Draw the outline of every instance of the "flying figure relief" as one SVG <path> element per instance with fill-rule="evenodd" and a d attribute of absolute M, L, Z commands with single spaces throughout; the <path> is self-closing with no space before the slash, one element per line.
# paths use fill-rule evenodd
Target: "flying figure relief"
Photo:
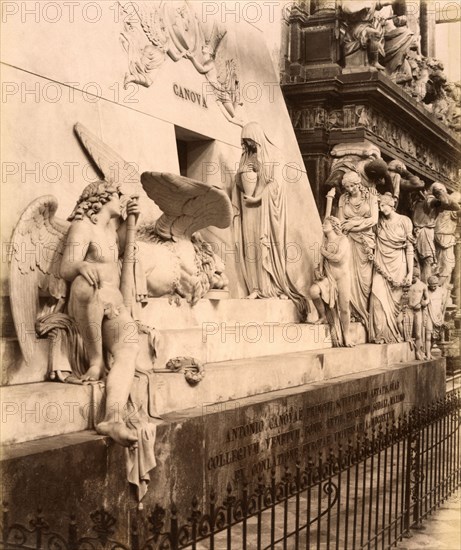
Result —
<path fill-rule="evenodd" d="M 228 31 L 215 21 L 210 31 L 205 31 L 205 25 L 201 22 L 189 2 L 148 2 L 144 1 L 132 2 L 120 2 L 124 28 L 120 36 L 121 43 L 127 53 L 129 69 L 124 78 L 125 89 L 132 82 L 149 88 L 153 83 L 155 73 L 168 58 L 174 62 L 189 60 L 200 74 L 204 75 L 208 84 L 207 94 L 215 97 L 218 105 L 223 114 L 229 121 L 242 126 L 243 122 L 238 116 L 238 108 L 243 104 L 241 100 L 237 60 L 229 56 L 224 43 Z"/>

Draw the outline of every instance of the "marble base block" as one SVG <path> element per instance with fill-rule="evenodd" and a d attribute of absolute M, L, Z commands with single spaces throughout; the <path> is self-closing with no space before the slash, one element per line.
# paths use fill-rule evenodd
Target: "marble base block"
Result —
<path fill-rule="evenodd" d="M 412 360 L 413 354 L 408 344 L 393 344 L 383 345 L 365 344 L 350 348 L 317 350 L 209 363 L 205 365 L 205 377 L 195 386 L 188 385 L 183 373 L 156 373 L 153 385 L 156 414 L 162 416 L 169 413 L 234 401 L 253 396 L 270 394 L 275 391 L 293 388 L 321 381 L 327 381 L 352 373 L 362 373 L 379 368 L 387 368 L 394 364 Z M 102 396 L 101 385 L 82 386 L 49 382 L 2 387 L 2 439 L 5 445 L 84 430 L 92 426 L 92 419 L 99 409 Z"/>

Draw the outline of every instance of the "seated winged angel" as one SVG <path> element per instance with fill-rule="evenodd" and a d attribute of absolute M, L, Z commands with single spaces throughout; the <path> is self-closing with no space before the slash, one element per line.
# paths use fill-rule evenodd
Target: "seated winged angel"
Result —
<path fill-rule="evenodd" d="M 121 214 L 120 189 L 112 183 L 100 181 L 90 184 L 85 188 L 69 220 L 71 225 L 67 235 L 60 267 L 60 275 L 71 283 L 69 300 L 67 306 L 69 315 L 74 319 L 78 331 L 82 338 L 88 361 L 88 368 L 81 378 L 82 382 L 103 379 L 105 368 L 103 345 L 113 360 L 106 382 L 106 417 L 97 426 L 97 431 L 124 445 L 134 443 L 137 439 L 121 419 L 118 407 L 127 403 L 134 374 L 139 347 L 137 339 L 132 338 L 133 317 L 125 304 L 120 288 L 119 257 L 124 253 L 126 242 L 127 222 L 120 223 Z M 137 200 L 130 199 L 127 205 L 127 216 L 140 216 Z"/>
<path fill-rule="evenodd" d="M 150 328 L 141 323 L 137 302 L 144 301 L 147 296 L 185 298 L 192 306 L 211 288 L 224 288 L 227 284 L 221 261 L 198 233 L 199 229 L 212 225 L 223 228 L 230 224 L 232 211 L 229 199 L 221 189 L 183 177 L 165 173 L 147 172 L 140 177 L 113 151 L 78 123 L 75 129 L 82 144 L 98 165 L 105 179 L 86 186 L 67 222 L 56 217 L 57 201 L 53 196 L 40 197 L 31 203 L 23 213 L 14 231 L 10 281 L 10 293 L 14 323 L 19 336 L 22 327 L 36 326 L 37 335 L 48 336 L 48 343 L 35 339 L 28 330 L 20 341 L 25 362 L 29 365 L 46 364 L 51 378 L 78 383 L 97 381 L 105 377 L 106 387 L 105 416 L 95 429 L 124 446 L 136 446 L 137 432 L 125 424 L 122 411 L 128 402 L 135 371 L 152 369 L 155 353 L 144 353 L 142 347 L 153 343 L 141 336 Z M 113 168 L 116 164 L 122 171 L 116 183 Z M 164 213 L 159 218 L 153 207 L 152 199 Z M 34 255 L 23 257 L 23 249 L 36 250 Z M 142 226 L 136 227 L 140 213 L 143 217 Z M 153 360 L 146 365 L 146 356 Z"/>

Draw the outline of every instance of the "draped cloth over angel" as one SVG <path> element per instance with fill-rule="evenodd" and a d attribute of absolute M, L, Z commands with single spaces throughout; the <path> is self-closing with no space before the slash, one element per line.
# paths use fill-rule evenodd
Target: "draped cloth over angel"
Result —
<path fill-rule="evenodd" d="M 154 403 L 154 379 L 155 375 L 153 371 L 146 371 L 136 370 L 130 394 L 130 399 L 127 406 L 128 418 L 127 425 L 136 430 L 138 438 L 138 447 L 134 450 L 126 448 L 126 464 L 128 481 L 137 487 L 138 501 L 139 503 L 147 492 L 150 479 L 150 472 L 156 465 L 156 459 L 154 451 L 157 424 L 159 420 Z"/>
<path fill-rule="evenodd" d="M 362 230 L 358 225 L 355 231 L 350 231 L 347 235 L 351 249 L 351 268 L 352 272 L 351 281 L 351 303 L 354 313 L 358 315 L 362 320 L 367 330 L 369 323 L 369 300 L 371 288 L 373 264 L 372 257 L 375 246 L 375 235 L 372 227 L 364 227 Z M 342 210 L 344 221 L 352 219 L 360 219 L 366 223 L 371 218 L 373 209 L 377 207 L 377 195 L 370 190 L 363 188 L 360 202 L 356 204 L 352 204 L 348 193 L 342 194 L 339 200 L 339 208 Z"/>
<path fill-rule="evenodd" d="M 285 296 L 292 300 L 296 306 L 303 321 L 306 316 L 306 300 L 297 290 L 292 283 L 287 272 L 286 249 L 287 216 L 286 209 L 286 191 L 282 181 L 277 178 L 275 169 L 278 164 L 270 148 L 270 143 L 260 125 L 252 121 L 244 127 L 241 134 L 242 140 L 250 139 L 256 144 L 257 152 L 252 154 L 245 151 L 242 155 L 237 172 L 233 196 L 233 203 L 238 213 L 234 218 L 234 231 L 239 257 L 239 264 L 249 294 L 255 292 L 259 298 L 274 298 Z M 251 196 L 262 198 L 259 205 L 244 204 L 242 175 L 249 170 L 251 165 L 257 176 L 256 186 Z"/>
<path fill-rule="evenodd" d="M 373 276 L 370 303 L 370 341 L 378 343 L 385 343 L 402 342 L 402 337 L 398 325 L 398 318 L 403 291 L 402 285 L 408 273 L 406 254 L 407 247 L 413 247 L 412 224 L 410 219 L 405 216 L 397 214 L 390 220 L 382 216 L 378 224 L 375 260 L 377 267 L 374 272 Z"/>

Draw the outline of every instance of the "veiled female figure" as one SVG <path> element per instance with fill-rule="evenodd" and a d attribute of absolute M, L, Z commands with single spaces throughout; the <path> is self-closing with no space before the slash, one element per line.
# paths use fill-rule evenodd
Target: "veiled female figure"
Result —
<path fill-rule="evenodd" d="M 368 332 L 369 324 L 369 299 L 371 288 L 373 263 L 372 256 L 375 246 L 375 236 L 373 229 L 378 222 L 379 211 L 377 195 L 374 190 L 365 188 L 361 183 L 361 176 L 356 172 L 350 171 L 345 173 L 342 179 L 342 185 L 345 192 L 341 195 L 338 205 L 338 217 L 342 224 L 342 230 L 348 237 L 351 249 L 351 303 L 353 312 L 360 317 Z"/>
<path fill-rule="evenodd" d="M 295 303 L 302 319 L 305 319 L 307 304 L 305 298 L 298 292 L 288 277 L 286 261 L 286 197 L 283 182 L 277 180 L 275 173 L 276 162 L 270 147 L 271 143 L 258 123 L 252 121 L 242 128 L 241 141 L 243 150 L 235 180 L 236 195 L 234 202 L 239 211 L 239 216 L 233 221 L 240 257 L 240 266 L 250 299 L 261 298 L 279 298 L 290 299 Z"/>
<path fill-rule="evenodd" d="M 409 218 L 395 212 L 395 199 L 387 193 L 380 198 L 380 218 L 378 223 L 376 248 L 370 305 L 370 341 L 377 343 L 386 343 L 399 342 L 403 340 L 399 327 L 400 304 L 404 286 L 410 286 L 412 281 L 414 252 L 413 247 L 414 239 L 412 234 L 413 226 Z"/>

